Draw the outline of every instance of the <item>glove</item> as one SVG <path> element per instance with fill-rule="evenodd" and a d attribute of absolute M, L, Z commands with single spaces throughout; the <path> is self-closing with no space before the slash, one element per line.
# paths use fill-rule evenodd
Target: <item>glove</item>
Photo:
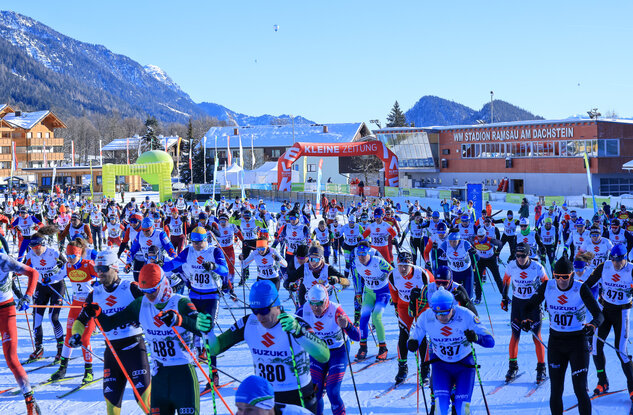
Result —
<path fill-rule="evenodd" d="M 211 329 L 212 321 L 210 316 L 206 314 L 202 313 L 198 313 L 196 320 L 196 329 L 201 332 L 205 333 L 210 331 Z"/>
<path fill-rule="evenodd" d="M 329 279 L 329 284 L 332 285 L 340 283 L 338 277 L 334 276 L 330 276 Z"/>
<path fill-rule="evenodd" d="M 30 295 L 25 295 L 20 298 L 18 302 L 17 307 L 19 311 L 23 311 L 27 310 L 32 302 L 32 299 Z"/>
<path fill-rule="evenodd" d="M 211 271 L 216 269 L 216 264 L 212 262 L 208 261 L 206 261 L 202 263 L 203 268 L 207 271 Z"/>
<path fill-rule="evenodd" d="M 583 330 L 584 334 L 587 336 L 593 336 L 595 332 L 596 327 L 590 322 L 590 323 L 584 325 Z"/>
<path fill-rule="evenodd" d="M 42 281 L 44 285 L 49 285 L 51 281 L 51 277 L 47 275 L 46 275 L 42 277 Z"/>
<path fill-rule="evenodd" d="M 421 296 L 421 292 L 420 288 L 417 287 L 412 289 L 410 295 L 410 299 L 408 307 L 408 312 L 409 316 L 413 317 L 417 315 L 419 310 L 420 300 Z"/>
<path fill-rule="evenodd" d="M 413 339 L 409 339 L 407 343 L 407 347 L 410 352 L 415 352 L 418 350 L 419 346 L 419 344 L 417 340 Z"/>
<path fill-rule="evenodd" d="M 168 310 L 166 311 L 162 311 L 158 314 L 158 318 L 166 325 L 169 327 L 179 326 L 182 322 L 182 317 L 177 311 L 173 310 Z"/>
<path fill-rule="evenodd" d="M 293 336 L 297 336 L 300 333 L 301 327 L 296 319 L 292 316 L 284 312 L 283 312 L 278 316 L 278 321 L 281 322 L 282 328 L 285 332 L 292 334 Z"/>
<path fill-rule="evenodd" d="M 473 343 L 477 342 L 478 338 L 478 335 L 472 330 L 468 329 L 464 331 L 464 334 L 466 338 L 469 342 Z"/>
<path fill-rule="evenodd" d="M 430 270 L 431 268 L 432 270 L 431 263 L 430 261 L 426 261 L 425 264 L 425 268 Z"/>
<path fill-rule="evenodd" d="M 77 348 L 81 346 L 82 345 L 81 336 L 80 334 L 73 334 L 69 340 L 69 346 L 72 348 Z"/>
<path fill-rule="evenodd" d="M 528 332 L 532 329 L 533 321 L 529 319 L 525 319 L 527 320 L 523 320 L 520 325 L 522 330 L 526 332 Z"/>
<path fill-rule="evenodd" d="M 504 297 L 501 302 L 501 309 L 507 312 L 508 311 L 509 299 L 506 297 Z"/>
<path fill-rule="evenodd" d="M 124 270 L 125 273 L 129 273 L 131 269 L 132 265 L 132 264 L 129 263 L 125 265 Z"/>
<path fill-rule="evenodd" d="M 88 317 L 93 318 L 98 317 L 101 313 L 101 309 L 99 305 L 95 303 L 84 303 L 83 308 L 83 310 Z"/>

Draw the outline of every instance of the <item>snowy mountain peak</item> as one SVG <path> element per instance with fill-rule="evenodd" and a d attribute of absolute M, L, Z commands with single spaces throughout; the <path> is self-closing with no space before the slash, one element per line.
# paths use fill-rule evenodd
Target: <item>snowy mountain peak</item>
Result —
<path fill-rule="evenodd" d="M 181 91 L 179 85 L 173 81 L 163 69 L 155 65 L 146 65 L 143 67 L 145 71 L 155 79 L 164 84 L 175 91 Z"/>

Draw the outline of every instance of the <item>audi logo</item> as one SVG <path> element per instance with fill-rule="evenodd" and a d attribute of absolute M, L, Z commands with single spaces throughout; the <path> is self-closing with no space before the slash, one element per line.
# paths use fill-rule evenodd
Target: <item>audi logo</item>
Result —
<path fill-rule="evenodd" d="M 147 374 L 147 370 L 145 369 L 141 369 L 132 372 L 132 376 L 135 376 Z"/>
<path fill-rule="evenodd" d="M 194 408 L 180 408 L 179 407 L 178 412 L 179 415 L 194 414 L 195 412 Z"/>

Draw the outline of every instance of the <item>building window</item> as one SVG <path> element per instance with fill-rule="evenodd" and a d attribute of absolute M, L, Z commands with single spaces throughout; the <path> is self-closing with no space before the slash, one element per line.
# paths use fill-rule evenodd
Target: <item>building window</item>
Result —
<path fill-rule="evenodd" d="M 307 164 L 307 172 L 317 172 L 317 168 L 316 164 Z"/>
<path fill-rule="evenodd" d="M 48 132 L 45 133 L 45 138 L 50 138 L 50 133 Z"/>
<path fill-rule="evenodd" d="M 458 185 L 458 179 L 453 179 L 453 185 L 456 186 Z"/>
<path fill-rule="evenodd" d="M 99 174 L 96 178 L 96 183 L 97 185 L 101 185 L 102 183 L 102 176 L 100 175 Z"/>
<path fill-rule="evenodd" d="M 28 132 L 27 134 L 26 132 L 26 138 L 32 138 L 32 132 Z"/>
<path fill-rule="evenodd" d="M 42 177 L 41 183 L 42 181 L 42 186 L 50 186 L 52 178 L 50 177 Z"/>
<path fill-rule="evenodd" d="M 273 158 L 277 158 L 281 157 L 281 150 L 279 149 L 272 149 L 271 151 L 271 155 Z"/>
<path fill-rule="evenodd" d="M 40 132 L 37 133 L 37 138 L 42 138 L 42 133 Z"/>
<path fill-rule="evenodd" d="M 619 139 L 606 139 L 600 140 L 595 139 L 591 140 L 571 140 L 526 142 L 504 143 L 461 144 L 461 158 L 519 158 L 536 157 L 540 158 L 547 157 L 582 157 L 586 154 L 590 157 L 617 157 L 620 155 L 619 146 Z"/>

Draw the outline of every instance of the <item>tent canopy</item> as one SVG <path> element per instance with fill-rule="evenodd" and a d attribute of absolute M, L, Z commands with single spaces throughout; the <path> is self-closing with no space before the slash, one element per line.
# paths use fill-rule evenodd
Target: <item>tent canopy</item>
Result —
<path fill-rule="evenodd" d="M 626 170 L 633 170 L 633 160 L 631 160 L 623 165 L 622 168 Z"/>

